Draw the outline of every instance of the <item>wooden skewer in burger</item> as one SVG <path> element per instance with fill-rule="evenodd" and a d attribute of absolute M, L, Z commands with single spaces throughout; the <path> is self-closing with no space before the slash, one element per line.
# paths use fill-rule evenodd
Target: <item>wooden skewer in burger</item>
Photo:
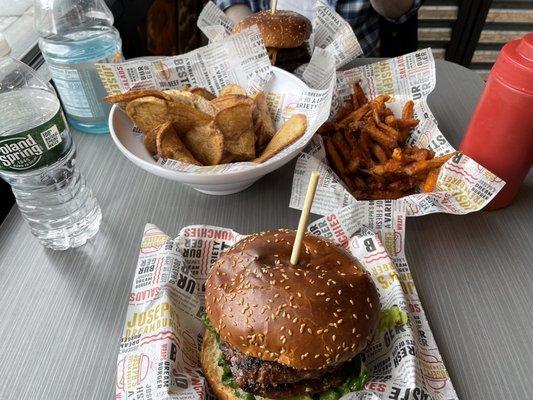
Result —
<path fill-rule="evenodd" d="M 310 57 L 306 45 L 306 43 L 310 36 L 312 28 L 311 23 L 306 17 L 296 12 L 285 10 L 276 10 L 274 2 L 272 4 L 273 8 L 252 14 L 237 23 L 232 31 L 237 33 L 256 24 L 260 31 L 272 65 L 276 65 L 280 67 L 291 71 L 303 63 L 308 62 Z"/>
<path fill-rule="evenodd" d="M 303 400 L 332 398 L 360 388 L 352 386 L 361 382 L 362 366 L 359 355 L 372 339 L 377 328 L 380 306 L 377 290 L 365 270 L 348 252 L 329 241 L 306 233 L 301 235 L 300 248 L 293 251 L 299 257 L 290 262 L 297 235 L 293 230 L 279 229 L 251 235 L 228 249 L 213 265 L 206 283 L 206 298 L 207 326 L 200 358 L 204 374 L 215 396 L 221 400 L 254 400 L 255 396 L 277 399 L 299 396 Z M 300 226 L 305 227 L 316 184 L 314 175 L 308 194 Z"/>

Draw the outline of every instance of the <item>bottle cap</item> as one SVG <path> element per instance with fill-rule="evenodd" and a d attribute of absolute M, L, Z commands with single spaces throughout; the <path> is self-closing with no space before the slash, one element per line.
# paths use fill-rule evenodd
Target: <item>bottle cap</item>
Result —
<path fill-rule="evenodd" d="M 502 49 L 495 63 L 491 73 L 495 74 L 499 79 L 515 89 L 528 93 L 533 94 L 533 33 L 529 33 L 520 39 L 508 42 Z"/>
<path fill-rule="evenodd" d="M 11 48 L 4 34 L 0 33 L 0 57 L 4 57 L 9 55 L 11 52 Z"/>

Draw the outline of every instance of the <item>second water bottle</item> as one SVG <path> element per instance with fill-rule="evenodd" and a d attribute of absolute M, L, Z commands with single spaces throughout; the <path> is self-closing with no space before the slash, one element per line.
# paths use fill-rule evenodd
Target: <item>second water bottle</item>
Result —
<path fill-rule="evenodd" d="M 69 123 L 75 128 L 83 132 L 94 133 L 105 133 L 109 131 L 107 121 L 110 107 L 102 101 L 105 91 L 99 78 L 94 64 L 100 62 L 122 62 L 121 41 L 119 33 L 113 26 L 113 15 L 103 0 L 35 0 L 35 28 L 40 36 L 39 45 L 63 104 Z"/>

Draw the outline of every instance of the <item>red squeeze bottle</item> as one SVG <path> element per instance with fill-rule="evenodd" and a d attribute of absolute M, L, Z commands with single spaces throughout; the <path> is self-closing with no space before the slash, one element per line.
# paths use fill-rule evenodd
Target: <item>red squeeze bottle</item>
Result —
<path fill-rule="evenodd" d="M 484 209 L 493 210 L 508 206 L 512 201 L 533 163 L 533 33 L 528 33 L 521 39 L 508 42 L 502 49 L 491 71 L 485 88 L 475 110 L 465 135 L 460 146 L 460 150 L 503 180 L 507 183 L 493 200 Z"/>

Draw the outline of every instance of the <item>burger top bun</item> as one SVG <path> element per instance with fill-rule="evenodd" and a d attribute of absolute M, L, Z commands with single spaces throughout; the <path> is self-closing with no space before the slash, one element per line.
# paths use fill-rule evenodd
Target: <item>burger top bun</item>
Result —
<path fill-rule="evenodd" d="M 269 10 L 265 10 L 257 13 L 252 14 L 237 23 L 233 30 L 236 33 L 257 24 L 260 30 L 265 46 L 275 48 L 293 48 L 301 46 L 309 37 L 311 33 L 311 24 L 309 20 L 302 15 L 295 12 L 283 10 L 279 10 L 273 13 Z"/>
<path fill-rule="evenodd" d="M 312 235 L 304 235 L 298 266 L 290 265 L 290 257 L 296 232 L 289 230 L 278 230 L 252 235 L 232 246 L 214 263 L 206 284 L 206 309 L 209 319 L 224 341 L 242 353 L 268 361 L 274 361 L 298 369 L 317 369 L 350 360 L 364 349 L 372 338 L 377 328 L 380 306 L 377 290 L 365 271 L 353 257 L 333 243 Z"/>

